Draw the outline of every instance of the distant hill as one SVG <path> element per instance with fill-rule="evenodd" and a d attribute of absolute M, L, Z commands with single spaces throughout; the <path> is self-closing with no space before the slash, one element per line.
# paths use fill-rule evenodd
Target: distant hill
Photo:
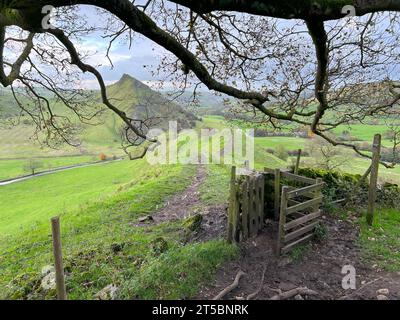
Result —
<path fill-rule="evenodd" d="M 193 92 L 189 90 L 182 93 L 176 98 L 176 102 L 177 102 L 183 106 L 188 110 L 193 113 L 200 116 L 209 115 L 224 115 L 224 113 L 228 112 L 228 107 L 225 105 L 224 100 L 227 100 L 234 104 L 235 99 L 226 95 L 217 95 L 212 92 L 202 91 L 196 93 L 195 101 L 193 101 Z M 167 91 L 163 93 L 167 97 L 174 96 L 175 93 L 171 91 Z"/>
<path fill-rule="evenodd" d="M 154 118 L 153 125 L 158 128 L 167 129 L 169 120 L 178 121 L 178 129 L 195 127 L 197 118 L 192 114 L 177 104 L 170 101 L 160 93 L 155 91 L 135 78 L 125 74 L 119 81 L 107 87 L 108 95 L 114 105 L 125 112 L 133 118 L 143 119 L 149 117 Z M 100 121 L 101 125 L 92 125 L 82 124 L 75 120 L 77 125 L 82 129 L 77 138 L 81 141 L 82 145 L 80 150 L 74 150 L 69 147 L 65 147 L 62 152 L 74 153 L 83 152 L 96 153 L 109 150 L 117 151 L 120 147 L 120 130 L 123 125 L 123 121 L 114 113 L 108 109 L 95 121 Z M 32 143 L 28 138 L 33 134 L 34 126 L 29 124 L 29 118 L 27 118 L 16 126 L 4 125 L 0 125 L 0 154 L 5 150 L 11 153 L 19 153 L 14 151 L 20 149 L 22 153 L 33 152 L 34 154 L 45 152 L 39 150 L 39 146 Z M 10 91 L 3 88 L 0 92 L 0 118 L 9 118 L 15 116 L 20 111 L 15 102 Z M 90 91 L 94 102 L 101 104 L 101 100 L 99 91 Z M 59 104 L 55 104 L 54 109 L 63 114 L 69 114 L 68 110 Z M 12 141 L 6 137 L 13 137 Z M 56 151 L 46 150 L 53 153 Z"/>

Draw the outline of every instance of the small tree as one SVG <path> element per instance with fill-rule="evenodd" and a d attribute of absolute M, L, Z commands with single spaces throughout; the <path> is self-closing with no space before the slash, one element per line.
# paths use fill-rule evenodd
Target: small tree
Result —
<path fill-rule="evenodd" d="M 339 148 L 332 145 L 322 138 L 316 137 L 309 142 L 306 147 L 307 151 L 314 160 L 316 165 L 321 168 L 328 170 L 333 170 L 337 169 L 346 162 L 346 158 L 343 153 L 343 150 L 339 149 Z"/>
<path fill-rule="evenodd" d="M 33 175 L 35 175 L 37 169 L 43 167 L 43 163 L 36 159 L 31 158 L 29 159 L 28 159 L 24 166 L 24 171 L 32 172 L 30 173 Z"/>

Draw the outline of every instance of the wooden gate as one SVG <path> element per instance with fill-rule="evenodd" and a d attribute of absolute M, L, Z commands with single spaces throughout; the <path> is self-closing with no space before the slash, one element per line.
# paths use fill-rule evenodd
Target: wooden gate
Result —
<path fill-rule="evenodd" d="M 254 172 L 249 175 L 243 175 L 236 178 L 236 167 L 232 167 L 230 189 L 230 198 L 228 212 L 228 242 L 239 242 L 253 236 L 257 235 L 259 230 L 263 229 L 264 209 L 264 188 L 265 184 L 263 174 Z"/>
<path fill-rule="evenodd" d="M 279 223 L 277 242 L 277 254 L 286 253 L 296 245 L 311 239 L 316 226 L 318 225 L 321 214 L 320 205 L 323 199 L 322 194 L 323 183 L 322 179 L 313 179 L 277 169 L 264 168 L 264 172 L 249 171 L 243 175 L 236 176 L 236 167 L 232 167 L 230 187 L 230 194 L 228 214 L 228 242 L 238 242 L 257 235 L 264 225 L 264 218 L 271 213 Z"/>
<path fill-rule="evenodd" d="M 308 181 L 309 185 L 299 188 L 287 186 L 283 186 L 282 189 L 280 205 L 279 226 L 277 245 L 277 253 L 279 254 L 288 252 L 296 245 L 311 239 L 316 226 L 320 223 L 318 218 L 321 216 L 320 204 L 323 202 L 322 191 L 324 184 L 321 179 L 311 180 Z"/>

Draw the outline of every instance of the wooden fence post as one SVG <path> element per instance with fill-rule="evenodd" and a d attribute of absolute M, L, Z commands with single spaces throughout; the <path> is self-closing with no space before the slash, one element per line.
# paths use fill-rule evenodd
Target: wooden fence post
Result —
<path fill-rule="evenodd" d="M 52 217 L 51 220 L 52 230 L 53 250 L 55 265 L 56 280 L 56 284 L 57 294 L 58 300 L 67 300 L 67 296 L 66 292 L 64 272 L 63 266 L 62 255 L 62 251 L 60 233 L 60 224 L 59 217 Z"/>
<path fill-rule="evenodd" d="M 281 190 L 280 189 L 280 169 L 275 169 L 274 182 L 274 211 L 275 219 L 278 219 L 279 215 L 279 211 L 280 195 Z"/>
<path fill-rule="evenodd" d="M 242 207 L 242 222 L 241 220 L 242 226 L 242 239 L 245 240 L 249 237 L 249 191 L 248 193 L 249 187 L 248 176 L 247 176 L 245 181 L 243 182 L 241 190 L 241 196 L 240 196 Z"/>
<path fill-rule="evenodd" d="M 300 162 L 301 157 L 302 149 L 299 149 L 298 152 L 295 166 L 294 170 L 294 174 L 298 175 Z"/>
<path fill-rule="evenodd" d="M 228 218 L 228 242 L 230 243 L 235 242 L 235 236 L 237 229 L 236 231 L 238 221 L 235 221 L 237 215 L 236 210 L 237 206 L 236 173 L 236 166 L 232 166 L 231 169 L 230 191 L 229 201 Z"/>
<path fill-rule="evenodd" d="M 277 243 L 277 256 L 279 256 L 281 252 L 282 247 L 284 243 L 285 232 L 284 228 L 286 221 L 286 213 L 288 198 L 287 199 L 287 194 L 289 191 L 289 187 L 283 185 L 282 192 L 280 208 L 279 227 Z"/>
<path fill-rule="evenodd" d="M 316 191 L 315 197 L 317 198 L 322 196 L 322 187 L 317 193 Z M 316 180 L 316 184 L 320 184 L 323 183 L 323 179 L 321 178 L 317 178 Z M 319 210 L 320 206 L 320 204 L 318 204 L 313 208 L 314 212 L 317 212 Z"/>
<path fill-rule="evenodd" d="M 378 175 L 379 167 L 380 156 L 381 144 L 381 135 L 377 133 L 374 137 L 372 149 L 373 155 L 372 160 L 369 189 L 368 204 L 368 209 L 366 218 L 368 225 L 372 226 L 374 216 L 374 212 L 376 199 L 376 195 Z"/>

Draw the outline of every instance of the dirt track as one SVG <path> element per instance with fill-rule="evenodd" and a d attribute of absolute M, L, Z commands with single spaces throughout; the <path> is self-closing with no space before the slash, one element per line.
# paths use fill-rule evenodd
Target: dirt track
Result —
<path fill-rule="evenodd" d="M 296 260 L 287 255 L 277 259 L 272 250 L 275 245 L 276 224 L 271 224 L 256 238 L 250 240 L 243 244 L 240 259 L 229 263 L 221 267 L 213 284 L 202 289 L 197 298 L 202 299 L 210 299 L 218 294 L 223 289 L 233 282 L 235 276 L 240 269 L 247 273 L 241 280 L 238 287 L 228 295 L 225 299 L 242 299 L 259 288 L 265 264 L 266 268 L 265 278 L 261 290 L 255 299 L 266 300 L 275 295 L 279 289 L 284 292 L 299 287 L 307 287 L 317 292 L 318 296 L 302 296 L 303 299 L 377 299 L 377 290 L 384 288 L 389 289 L 388 299 L 400 299 L 400 273 L 389 273 L 364 265 L 360 259 L 360 248 L 356 245 L 358 231 L 356 227 L 349 223 L 331 218 L 325 218 L 325 223 L 328 228 L 328 237 L 323 243 L 317 244 L 313 243 L 305 253 Z M 341 272 L 344 265 L 352 265 L 356 268 L 357 290 L 343 290 L 342 285 L 342 280 L 344 276 Z"/>
<path fill-rule="evenodd" d="M 266 300 L 277 294 L 278 289 L 284 292 L 299 287 L 306 287 L 317 292 L 317 296 L 301 296 L 302 299 L 377 299 L 377 289 L 389 289 L 388 299 L 400 299 L 400 273 L 388 273 L 364 264 L 360 257 L 360 249 L 357 244 L 358 234 L 357 224 L 323 216 L 324 222 L 328 230 L 326 239 L 321 243 L 311 243 L 308 249 L 295 260 L 293 256 L 288 255 L 277 258 L 274 253 L 277 230 L 277 223 L 270 221 L 258 236 L 241 244 L 241 253 L 239 258 L 220 267 L 214 282 L 203 287 L 195 299 L 211 299 L 232 283 L 239 270 L 245 271 L 246 275 L 242 277 L 237 288 L 227 295 L 224 299 L 243 299 L 260 287 L 263 270 L 266 270 L 262 289 L 254 299 Z M 153 220 L 150 224 L 179 219 L 198 213 L 203 215 L 203 222 L 200 231 L 191 237 L 190 241 L 204 241 L 216 238 L 224 238 L 226 234 L 227 215 L 227 205 L 222 205 L 202 207 L 199 190 L 206 177 L 206 171 L 204 167 L 200 166 L 192 183 L 185 191 L 173 197 L 159 210 L 152 215 Z M 344 265 L 353 265 L 356 269 L 356 290 L 343 290 L 342 285 L 342 280 L 344 276 L 341 272 Z"/>

